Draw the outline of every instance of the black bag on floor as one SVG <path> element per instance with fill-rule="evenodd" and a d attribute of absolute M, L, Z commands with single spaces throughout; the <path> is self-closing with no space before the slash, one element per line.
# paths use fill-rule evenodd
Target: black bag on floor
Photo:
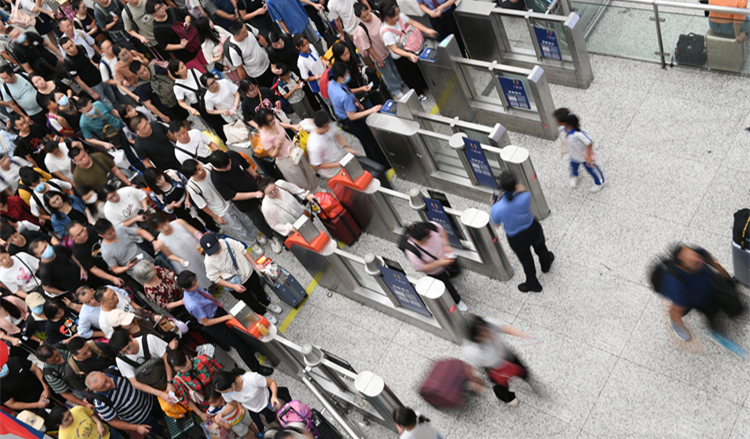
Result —
<path fill-rule="evenodd" d="M 325 417 L 316 409 L 312 409 L 312 419 L 313 425 L 318 434 L 315 439 L 340 439 L 343 437 L 341 435 Z"/>
<path fill-rule="evenodd" d="M 381 183 L 381 187 L 392 189 L 387 177 L 387 172 L 389 168 L 365 156 L 357 156 L 357 159 L 364 170 L 369 172 L 374 178 L 378 179 Z"/>
<path fill-rule="evenodd" d="M 705 45 L 705 36 L 692 33 L 680 35 L 675 50 L 675 59 L 678 64 L 697 66 L 701 66 L 707 63 L 707 53 Z"/>
<path fill-rule="evenodd" d="M 733 236 L 733 241 L 739 245 L 744 250 L 750 249 L 750 209 L 744 208 L 734 213 Z"/>

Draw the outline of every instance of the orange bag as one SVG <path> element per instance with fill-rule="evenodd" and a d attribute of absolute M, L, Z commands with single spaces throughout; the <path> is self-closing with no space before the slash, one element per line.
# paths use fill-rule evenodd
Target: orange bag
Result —
<path fill-rule="evenodd" d="M 257 171 L 257 165 L 248 155 L 244 153 L 239 151 L 234 151 L 236 152 L 246 160 L 250 165 L 250 167 Z"/>
<path fill-rule="evenodd" d="M 339 202 L 333 195 L 327 192 L 318 192 L 315 196 L 321 209 L 321 211 L 317 214 L 323 219 L 332 219 L 338 217 L 344 210 L 343 206 Z"/>
<path fill-rule="evenodd" d="M 255 132 L 250 136 L 251 145 L 256 156 L 260 158 L 269 156 L 268 153 L 261 143 L 260 134 L 261 133 Z"/>

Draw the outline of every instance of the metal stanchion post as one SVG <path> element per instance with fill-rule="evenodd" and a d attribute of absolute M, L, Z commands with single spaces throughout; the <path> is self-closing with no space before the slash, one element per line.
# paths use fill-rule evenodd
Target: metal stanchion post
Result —
<path fill-rule="evenodd" d="M 395 307 L 401 306 L 393 295 L 393 294 L 384 281 L 381 273 L 377 266 L 378 265 L 384 266 L 385 264 L 381 257 L 376 256 L 372 253 L 368 253 L 363 257 L 366 265 L 365 268 L 366 273 L 374 278 L 383 291 Z"/>
<path fill-rule="evenodd" d="M 455 343 L 461 345 L 465 339 L 466 325 L 465 319 L 452 298 L 448 293 L 443 282 L 437 279 L 428 276 L 420 279 L 416 284 L 415 289 L 427 306 L 435 318 L 439 321 L 441 326 L 450 336 Z"/>
<path fill-rule="evenodd" d="M 550 210 L 538 179 L 533 165 L 531 161 L 529 152 L 526 148 L 510 145 L 502 149 L 501 154 L 501 158 L 519 183 L 528 189 L 531 193 L 531 213 L 538 219 L 544 219 L 550 214 Z"/>
<path fill-rule="evenodd" d="M 499 241 L 498 237 L 490 223 L 490 217 L 488 213 L 474 208 L 470 208 L 463 212 L 461 216 L 461 221 L 471 236 L 471 240 L 474 244 L 484 263 L 493 266 L 499 275 L 495 277 L 502 281 L 508 281 L 513 277 L 514 273 L 512 266 Z"/>
<path fill-rule="evenodd" d="M 355 380 L 355 386 L 357 390 L 385 420 L 392 421 L 394 411 L 403 406 L 399 399 L 393 393 L 384 382 L 383 378 L 369 371 L 360 372 Z M 398 431 L 394 422 L 389 422 L 388 425 L 393 431 Z"/>
<path fill-rule="evenodd" d="M 316 367 L 332 382 L 343 391 L 346 392 L 350 391 L 350 390 L 346 383 L 340 378 L 338 374 L 331 370 L 323 364 L 324 356 L 322 350 L 308 343 L 302 346 L 302 353 L 304 357 L 304 361 L 307 366 L 311 368 Z"/>

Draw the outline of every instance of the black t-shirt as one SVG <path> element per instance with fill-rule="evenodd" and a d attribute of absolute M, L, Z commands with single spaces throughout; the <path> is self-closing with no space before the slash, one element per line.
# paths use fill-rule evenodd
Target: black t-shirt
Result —
<path fill-rule="evenodd" d="M 136 92 L 141 102 L 152 101 L 150 102 L 160 110 L 163 114 L 169 115 L 170 109 L 162 104 L 159 98 L 153 91 L 150 82 L 147 82 L 136 86 Z M 156 75 L 168 76 L 167 70 L 158 66 L 153 66 Z"/>
<path fill-rule="evenodd" d="M 149 159 L 155 167 L 162 170 L 166 170 L 170 169 L 179 170 L 182 166 L 175 156 L 175 149 L 173 145 L 169 140 L 167 136 L 167 130 L 164 126 L 157 122 L 151 122 L 152 133 L 148 138 L 136 137 L 134 148 L 140 159 Z"/>
<path fill-rule="evenodd" d="M 277 94 L 270 89 L 265 87 L 259 87 L 259 93 L 256 97 L 252 98 L 245 95 L 243 97 L 241 105 L 244 120 L 247 124 L 254 118 L 255 114 L 261 105 L 261 99 L 264 108 L 270 109 L 275 108 L 276 104 L 280 100 Z"/>
<path fill-rule="evenodd" d="M 96 371 L 103 371 L 108 368 L 115 365 L 115 361 L 105 357 L 100 357 L 94 351 L 92 354 L 87 360 L 80 361 L 73 358 L 73 360 L 77 365 L 80 370 L 86 374 Z M 104 354 L 114 358 L 115 356 L 107 343 L 95 342 L 96 345 Z"/>
<path fill-rule="evenodd" d="M 268 39 L 268 35 L 271 29 L 277 32 L 281 32 L 279 28 L 272 20 L 269 12 L 265 13 L 254 17 L 248 22 L 253 26 L 259 30 L 260 34 L 264 36 L 264 38 Z M 237 0 L 237 9 L 244 12 L 244 14 L 254 12 L 264 6 L 264 0 Z"/>
<path fill-rule="evenodd" d="M 30 403 L 38 402 L 44 390 L 44 388 L 36 375 L 31 371 L 32 363 L 26 359 L 15 357 L 10 357 L 7 361 L 9 372 L 4 378 L 0 378 L 0 387 L 2 390 L 0 393 L 0 404 L 4 404 L 12 398 L 15 402 Z"/>
<path fill-rule="evenodd" d="M 153 28 L 154 36 L 157 42 L 159 49 L 164 50 L 170 44 L 180 44 L 181 40 L 180 36 L 173 30 L 172 25 L 175 22 L 184 22 L 185 18 L 187 14 L 180 10 L 173 8 L 168 8 L 166 21 L 163 22 L 153 21 Z M 184 49 L 169 52 L 176 58 L 185 63 L 190 62 L 196 55 L 198 51 L 190 52 Z"/>
<path fill-rule="evenodd" d="M 87 33 L 92 30 L 95 25 L 97 24 L 94 18 L 94 10 L 91 8 L 87 8 L 87 14 L 85 18 L 81 19 L 76 16 L 76 18 L 74 21 L 74 26 L 76 29 L 80 29 Z M 90 36 L 94 37 L 100 32 L 97 32 Z"/>
<path fill-rule="evenodd" d="M 294 46 L 291 38 L 285 34 L 280 35 L 280 39 L 284 41 L 284 47 L 281 49 L 275 49 L 269 45 L 267 50 L 270 62 L 274 63 L 278 62 L 282 62 L 287 65 L 290 69 L 298 75 L 300 74 L 297 62 L 299 55 L 299 53 Z"/>
<path fill-rule="evenodd" d="M 31 155 L 38 167 L 46 171 L 47 169 L 44 162 L 46 152 L 44 148 L 44 144 L 47 139 L 45 137 L 49 132 L 48 128 L 42 125 L 32 124 L 30 127 L 30 134 L 24 138 L 20 136 L 15 140 L 16 148 L 14 155 L 24 158 L 28 155 Z"/>
<path fill-rule="evenodd" d="M 29 315 L 26 320 L 26 324 L 23 330 L 23 335 L 30 337 L 37 332 L 45 333 L 46 325 L 46 319 L 38 320 L 35 318 L 33 313 L 29 313 Z"/>
<path fill-rule="evenodd" d="M 20 252 L 25 252 L 29 254 L 33 253 L 29 250 L 29 246 L 34 239 L 41 238 L 48 242 L 51 242 L 51 238 L 50 236 L 37 231 L 25 230 L 19 233 L 25 238 L 26 242 L 24 246 L 20 247 L 13 244 L 9 244 L 7 250 L 10 255 L 14 255 Z"/>
<path fill-rule="evenodd" d="M 86 285 L 86 282 L 80 278 L 80 268 L 71 260 L 72 253 L 71 249 L 60 245 L 55 245 L 53 248 L 55 252 L 55 258 L 49 262 L 40 262 L 37 276 L 42 280 L 42 284 L 56 288 L 63 291 L 72 293 L 76 291 L 78 287 Z"/>
<path fill-rule="evenodd" d="M 214 170 L 211 173 L 211 179 L 220 195 L 227 200 L 231 200 L 237 193 L 252 192 L 258 191 L 258 188 L 253 177 L 244 170 L 249 167 L 249 163 L 241 156 L 237 153 L 233 151 L 228 151 L 231 161 L 231 169 L 225 172 L 221 172 Z M 259 207 L 260 199 L 255 198 L 248 200 L 234 201 L 235 205 L 242 211 L 247 211 Z"/>
<path fill-rule="evenodd" d="M 32 32 L 26 32 L 28 45 L 12 43 L 12 49 L 15 56 L 19 63 L 28 63 L 34 65 L 37 60 L 41 59 L 53 66 L 55 66 L 57 59 L 55 55 L 47 49 L 44 43 L 44 39 L 36 33 Z"/>
<path fill-rule="evenodd" d="M 76 313 L 67 307 L 65 309 L 65 315 L 58 321 L 47 320 L 45 327 L 46 337 L 45 342 L 51 345 L 53 345 L 63 340 L 70 338 L 77 333 L 78 326 L 76 322 L 78 317 Z"/>
<path fill-rule="evenodd" d="M 87 226 L 87 230 L 89 238 L 85 243 L 79 244 L 74 243 L 72 250 L 73 254 L 82 266 L 89 272 L 93 266 L 96 266 L 109 274 L 109 268 L 100 255 L 100 246 L 99 244 L 101 240 L 96 231 L 92 226 Z"/>
<path fill-rule="evenodd" d="M 96 86 L 102 82 L 101 74 L 98 68 L 92 64 L 84 47 L 82 46 L 77 46 L 78 50 L 77 55 L 73 56 L 66 54 L 65 57 L 65 67 L 72 77 L 79 76 L 84 83 L 90 87 Z"/>
<path fill-rule="evenodd" d="M 55 86 L 55 90 L 48 94 L 44 94 L 37 89 L 37 96 L 36 100 L 38 105 L 42 106 L 41 101 L 43 97 L 49 97 L 54 99 L 54 93 L 59 92 L 66 94 L 70 90 L 71 90 L 69 86 L 62 82 L 58 80 L 54 80 Z"/>

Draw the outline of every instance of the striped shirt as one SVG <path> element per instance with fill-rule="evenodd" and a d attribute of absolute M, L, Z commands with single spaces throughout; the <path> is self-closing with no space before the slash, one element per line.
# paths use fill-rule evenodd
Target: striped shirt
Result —
<path fill-rule="evenodd" d="M 153 395 L 142 392 L 134 388 L 126 378 L 116 377 L 107 375 L 115 381 L 115 389 L 105 392 L 96 392 L 108 397 L 113 402 L 113 407 L 109 407 L 101 401 L 95 399 L 95 409 L 103 420 L 108 422 L 118 418 L 124 422 L 136 425 L 143 423 L 148 416 L 152 409 L 156 398 Z"/>
<path fill-rule="evenodd" d="M 62 394 L 71 390 L 63 378 L 57 378 L 51 374 L 45 373 L 44 378 L 47 383 L 56 394 Z M 45 364 L 43 369 L 51 369 L 57 371 L 61 376 L 65 376 L 65 369 L 68 363 L 68 359 L 72 356 L 67 350 L 58 350 L 64 360 L 61 364 L 55 365 Z"/>

